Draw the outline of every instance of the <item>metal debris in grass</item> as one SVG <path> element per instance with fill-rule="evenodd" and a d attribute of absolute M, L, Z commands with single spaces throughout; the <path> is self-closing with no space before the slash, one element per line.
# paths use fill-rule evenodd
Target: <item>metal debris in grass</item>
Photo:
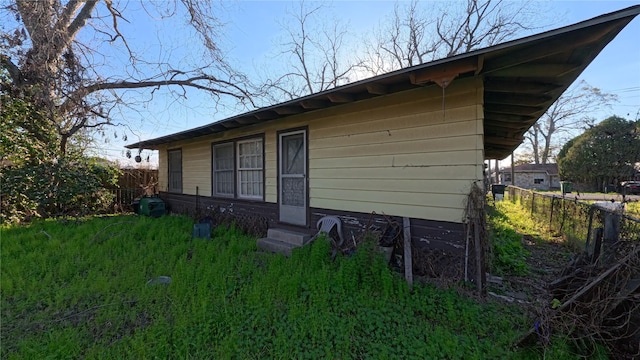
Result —
<path fill-rule="evenodd" d="M 167 276 L 158 276 L 158 277 L 150 279 L 147 283 L 147 285 L 167 285 L 171 284 L 172 280 L 171 277 Z"/>
<path fill-rule="evenodd" d="M 132 221 L 121 221 L 123 222 L 118 222 L 108 225 L 96 233 L 92 239 L 92 242 L 101 243 L 126 232 L 126 229 L 116 232 L 107 232 L 107 230 L 113 227 L 118 225 L 129 224 L 136 224 Z"/>

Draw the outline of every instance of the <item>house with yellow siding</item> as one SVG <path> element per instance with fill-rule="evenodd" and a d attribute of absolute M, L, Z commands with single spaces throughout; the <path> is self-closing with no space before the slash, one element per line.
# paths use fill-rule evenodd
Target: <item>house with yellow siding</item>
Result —
<path fill-rule="evenodd" d="M 159 195 L 176 213 L 214 207 L 239 214 L 256 214 L 267 219 L 269 228 L 282 228 L 310 233 L 315 232 L 317 220 L 326 215 L 337 215 L 342 220 L 344 236 L 350 237 L 371 223 L 382 223 L 387 219 L 409 219 L 412 242 L 442 255 L 450 255 L 460 259 L 465 252 L 466 202 L 473 186 L 484 187 L 484 160 L 506 158 L 523 140 L 523 135 L 580 74 L 606 45 L 640 12 L 640 5 L 622 10 L 569 26 L 463 54 L 403 69 L 235 116 L 193 129 L 128 145 L 129 149 L 151 149 L 159 151 Z"/>

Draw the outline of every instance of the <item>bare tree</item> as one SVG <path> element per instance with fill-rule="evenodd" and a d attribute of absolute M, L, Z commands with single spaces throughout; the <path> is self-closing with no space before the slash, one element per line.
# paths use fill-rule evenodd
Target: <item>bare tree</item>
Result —
<path fill-rule="evenodd" d="M 169 61 L 148 60 L 142 50 L 138 52 L 131 48 L 121 25 L 129 23 L 126 13 L 132 5 L 127 2 L 116 2 L 112 0 L 37 0 L 17 0 L 2 9 L 3 18 L 16 20 L 4 25 L 0 34 L 0 71 L 6 75 L 0 85 L 0 91 L 19 96 L 27 96 L 48 113 L 48 121 L 52 121 L 58 133 L 60 153 L 65 153 L 70 139 L 79 134 L 115 124 L 111 114 L 114 109 L 135 105 L 138 100 L 130 95 L 131 90 L 148 89 L 149 100 L 158 89 L 168 88 L 176 98 L 186 97 L 187 89 L 196 89 L 210 93 L 217 101 L 223 96 L 251 104 L 251 94 L 247 79 L 228 64 L 216 42 L 221 26 L 216 15 L 216 3 L 197 0 L 177 0 L 173 2 L 141 2 L 143 9 L 136 16 L 146 13 L 157 19 L 183 16 L 202 41 L 210 61 L 186 68 L 182 68 Z M 107 68 L 115 62 L 100 49 L 107 46 L 126 55 L 122 69 Z"/>
<path fill-rule="evenodd" d="M 325 4 L 310 6 L 303 1 L 297 4 L 297 8 L 288 12 L 288 17 L 280 24 L 285 34 L 285 39 L 279 46 L 280 50 L 276 57 L 285 65 L 284 74 L 273 76 L 269 83 L 270 90 L 277 90 L 277 94 L 272 93 L 273 101 L 282 100 L 282 95 L 287 99 L 293 99 L 308 94 L 320 92 L 352 81 L 353 71 L 358 68 L 359 63 L 352 61 L 354 57 L 349 55 L 345 49 L 354 50 L 347 45 L 348 37 L 347 25 L 337 20 L 327 20 L 324 16 Z"/>
<path fill-rule="evenodd" d="M 524 31 L 535 28 L 529 22 L 533 20 L 527 17 L 528 11 L 526 2 L 514 5 L 501 0 L 488 0 L 484 1 L 472 0 L 467 0 L 465 8 L 461 11 L 462 15 L 459 19 L 455 16 L 447 16 L 446 12 L 436 23 L 436 30 L 438 37 L 440 54 L 448 57 L 456 54 L 465 53 L 478 48 L 498 44 L 513 38 Z"/>
<path fill-rule="evenodd" d="M 528 131 L 524 136 L 531 151 L 532 159 L 535 164 L 546 164 L 554 159 L 556 153 L 562 145 L 563 137 L 568 135 L 572 137 L 571 133 L 577 130 L 591 127 L 596 120 L 590 115 L 595 111 L 608 106 L 613 102 L 617 101 L 617 95 L 602 92 L 599 88 L 594 87 L 582 80 L 571 89 L 563 93 L 560 97 Z"/>
<path fill-rule="evenodd" d="M 367 69 L 375 75 L 470 51 L 479 48 L 489 46 L 503 42 L 525 32 L 543 26 L 538 24 L 534 27 L 532 15 L 533 11 L 531 2 L 510 2 L 502 0 L 468 0 L 464 2 L 450 2 L 439 8 L 433 3 L 414 0 L 408 5 L 403 7 L 396 3 L 392 17 L 377 30 L 375 38 L 367 41 L 367 47 L 364 59 Z"/>
<path fill-rule="evenodd" d="M 438 43 L 429 37 L 430 27 L 435 23 L 434 19 L 421 10 L 419 1 L 412 1 L 408 7 L 400 7 L 399 3 L 395 3 L 393 15 L 388 22 L 380 27 L 374 32 L 375 39 L 365 39 L 366 49 L 363 62 L 368 70 L 375 75 L 426 62 L 432 59 L 437 49 Z"/>

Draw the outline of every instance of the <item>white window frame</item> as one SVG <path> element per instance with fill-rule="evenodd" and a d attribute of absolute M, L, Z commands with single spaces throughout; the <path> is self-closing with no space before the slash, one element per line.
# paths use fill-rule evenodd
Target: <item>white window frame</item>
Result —
<path fill-rule="evenodd" d="M 236 193 L 238 198 L 242 199 L 263 200 L 264 196 L 264 142 L 263 138 L 252 138 L 244 140 L 237 141 L 235 146 L 236 152 Z M 257 153 L 251 154 L 242 154 L 241 149 L 242 145 L 251 143 L 259 143 L 259 147 L 257 149 Z M 243 174 L 250 174 L 254 173 L 251 180 L 247 184 L 247 190 L 250 186 L 254 189 L 258 189 L 258 194 L 255 194 L 255 191 L 250 192 L 243 190 L 243 185 L 245 185 Z M 251 164 L 248 166 L 246 165 L 247 161 L 246 160 Z M 245 159 L 245 157 L 255 157 L 253 158 Z M 257 171 L 257 176 L 254 175 Z"/>
<path fill-rule="evenodd" d="M 226 142 L 228 143 L 213 144 L 213 167 L 212 165 L 213 172 L 213 192 L 214 196 L 224 197 L 228 197 L 233 198 L 235 195 L 235 147 L 233 142 Z M 216 155 L 218 150 L 227 147 L 231 149 L 231 167 L 227 169 L 217 169 L 217 159 Z M 219 173 L 230 173 L 232 177 L 231 182 L 231 192 L 221 192 L 218 186 L 218 179 L 220 179 Z"/>

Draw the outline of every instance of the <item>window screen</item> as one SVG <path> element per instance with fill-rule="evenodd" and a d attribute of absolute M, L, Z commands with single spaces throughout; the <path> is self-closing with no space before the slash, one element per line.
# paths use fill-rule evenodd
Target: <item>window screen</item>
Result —
<path fill-rule="evenodd" d="M 182 154 L 181 150 L 172 150 L 168 152 L 168 191 L 176 193 L 182 193 Z"/>
<path fill-rule="evenodd" d="M 227 144 L 214 145 L 213 164 L 214 194 L 218 196 L 223 196 L 234 197 L 234 148 L 233 143 L 225 143 Z"/>
<path fill-rule="evenodd" d="M 262 198 L 263 194 L 263 144 L 262 139 L 254 139 L 238 142 L 237 144 L 238 190 L 237 188 L 238 197 L 243 198 Z"/>

